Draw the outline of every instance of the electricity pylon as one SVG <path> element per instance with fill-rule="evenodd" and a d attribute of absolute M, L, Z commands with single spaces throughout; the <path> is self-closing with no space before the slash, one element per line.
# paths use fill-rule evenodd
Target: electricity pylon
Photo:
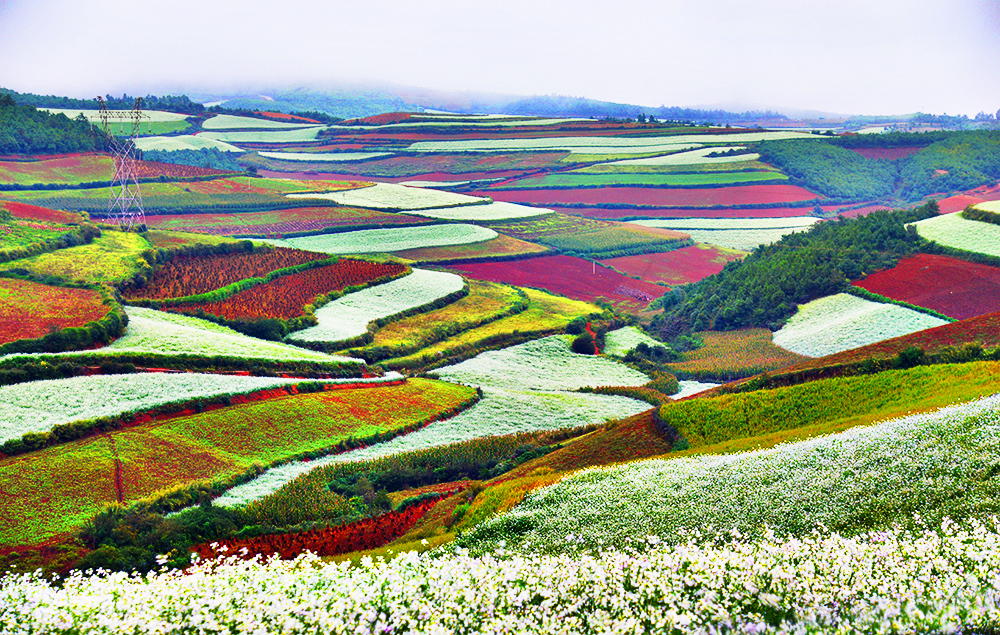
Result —
<path fill-rule="evenodd" d="M 113 156 L 114 176 L 111 182 L 107 218 L 116 221 L 124 231 L 136 230 L 140 231 L 145 230 L 146 224 L 141 193 L 139 187 L 136 164 L 138 151 L 135 142 L 143 119 L 150 120 L 149 116 L 142 113 L 142 100 L 138 97 L 132 110 L 109 110 L 103 97 L 97 96 L 100 107 L 99 115 L 101 119 L 103 132 L 109 140 Z M 112 123 L 117 121 L 120 133 L 127 133 L 122 136 L 115 136 Z"/>

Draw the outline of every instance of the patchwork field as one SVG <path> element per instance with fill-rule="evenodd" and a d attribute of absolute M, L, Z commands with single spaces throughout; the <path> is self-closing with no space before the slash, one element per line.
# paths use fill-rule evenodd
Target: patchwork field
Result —
<path fill-rule="evenodd" d="M 814 207 L 783 207 L 779 206 L 764 206 L 751 208 L 739 207 L 705 207 L 701 208 L 681 207 L 670 207 L 662 208 L 646 206 L 630 208 L 626 207 L 596 207 L 578 206 L 563 208 L 564 213 L 588 218 L 625 221 L 648 219 L 696 219 L 769 218 L 801 217 Z M 827 212 L 836 211 L 837 206 L 823 206 L 822 211 Z"/>
<path fill-rule="evenodd" d="M 35 339 L 47 335 L 50 330 L 84 326 L 105 316 L 111 310 L 103 302 L 99 293 L 93 290 L 56 287 L 23 280 L 0 278 L 0 345 L 24 339 Z"/>
<path fill-rule="evenodd" d="M 490 240 L 474 243 L 436 247 L 427 247 L 393 252 L 396 257 L 413 262 L 423 263 L 442 262 L 458 260 L 486 260 L 499 259 L 536 254 L 542 254 L 549 251 L 548 247 L 520 240 L 502 234 Z"/>
<path fill-rule="evenodd" d="M 525 310 L 449 337 L 408 356 L 396 358 L 385 362 L 390 368 L 407 369 L 421 368 L 450 357 L 466 358 L 468 352 L 487 347 L 496 340 L 506 341 L 535 334 L 539 336 L 561 331 L 574 319 L 599 312 L 599 308 L 590 303 L 574 300 L 529 288 L 524 288 L 529 303 Z"/>
<path fill-rule="evenodd" d="M 497 200 L 542 206 L 590 206 L 615 205 L 632 208 L 644 206 L 662 207 L 667 206 L 695 207 L 753 205 L 773 205 L 818 199 L 816 195 L 800 187 L 787 184 L 751 185 L 736 187 L 696 188 L 682 189 L 626 187 L 583 189 L 489 190 L 488 194 Z"/>
<path fill-rule="evenodd" d="M 278 245 L 332 254 L 384 253 L 431 247 L 447 246 L 478 243 L 491 240 L 497 237 L 497 233 L 490 229 L 476 225 L 464 224 L 440 224 L 418 227 L 375 229 L 293 238 L 273 242 Z"/>
<path fill-rule="evenodd" d="M 110 230 L 104 230 L 102 236 L 91 243 L 50 252 L 0 265 L 0 270 L 25 269 L 38 276 L 56 276 L 69 281 L 98 282 L 121 282 L 132 278 L 146 263 L 138 256 L 151 246 L 141 235 Z"/>
<path fill-rule="evenodd" d="M 619 173 L 562 173 L 536 177 L 528 177 L 505 182 L 493 188 L 497 190 L 563 188 L 567 189 L 584 188 L 627 187 L 632 186 L 666 188 L 691 187 L 711 187 L 735 184 L 787 181 L 787 176 L 774 171 L 746 172 L 713 172 L 688 174 L 623 172 Z"/>
<path fill-rule="evenodd" d="M 331 446 L 345 439 L 398 429 L 456 407 L 475 394 L 471 388 L 414 378 L 401 385 L 290 395 L 159 421 L 72 442 L 17 457 L 0 459 L 0 479 L 8 495 L 0 503 L 7 522 L 0 531 L 0 545 L 34 544 L 82 525 L 106 504 L 121 500 L 131 502 L 177 485 L 243 472 L 255 462 L 266 464 L 280 458 Z M 121 462 L 121 492 L 116 492 L 115 459 Z M 60 501 L 55 506 L 46 502 L 54 497 Z"/>
<path fill-rule="evenodd" d="M 179 230 L 235 237 L 261 237 L 278 238 L 288 234 L 375 228 L 384 226 L 429 224 L 434 222 L 429 218 L 344 207 L 306 207 L 262 212 L 235 213 L 160 215 L 146 217 L 149 227 L 172 230 Z"/>
<path fill-rule="evenodd" d="M 404 211 L 431 208 L 452 207 L 483 204 L 491 202 L 487 197 L 476 197 L 428 188 L 418 188 L 386 183 L 377 183 L 369 187 L 353 189 L 340 192 L 333 192 L 322 194 L 293 194 L 289 197 L 302 199 L 319 198 L 330 200 L 341 205 L 387 210 Z"/>
<path fill-rule="evenodd" d="M 405 355 L 438 341 L 516 312 L 519 305 L 528 305 L 527 297 L 515 287 L 496 283 L 471 280 L 469 284 L 469 294 L 445 307 L 392 322 L 377 330 L 371 343 L 356 350 L 358 354 L 383 358 Z"/>
<path fill-rule="evenodd" d="M 868 275 L 864 280 L 853 282 L 854 285 L 883 296 L 929 308 L 956 319 L 963 319 L 1000 311 L 1000 268 L 977 264 L 945 256 L 925 254 L 919 254 L 900 261 L 896 267 Z"/>
<path fill-rule="evenodd" d="M 705 277 L 718 273 L 727 262 L 738 260 L 745 256 L 745 252 L 699 243 L 693 245 L 665 252 L 615 258 L 601 260 L 601 263 L 630 276 L 634 276 L 648 282 L 662 282 L 672 286 L 696 282 Z"/>
<path fill-rule="evenodd" d="M 318 297 L 356 285 L 366 284 L 382 278 L 401 274 L 406 270 L 403 265 L 395 263 L 383 263 L 346 259 L 342 259 L 337 263 L 279 277 L 271 281 L 239 292 L 223 300 L 206 302 L 194 302 L 172 305 L 168 310 L 180 312 L 203 312 L 232 320 L 259 319 L 289 319 L 304 315 L 307 305 L 312 305 Z"/>
<path fill-rule="evenodd" d="M 644 281 L 632 279 L 606 268 L 597 266 L 583 259 L 561 255 L 506 262 L 448 265 L 451 269 L 473 278 L 528 287 L 540 288 L 575 299 L 588 302 L 604 299 L 620 309 L 630 311 L 641 311 L 649 302 L 666 292 L 665 288 Z"/>
<path fill-rule="evenodd" d="M 329 257 L 324 254 L 293 249 L 276 248 L 253 252 L 241 252 L 200 256 L 179 256 L 159 268 L 143 287 L 130 290 L 124 297 L 131 299 L 140 298 L 157 299 L 178 298 L 202 294 L 251 278 L 261 278 L 274 271 L 294 267 Z"/>
<path fill-rule="evenodd" d="M 547 245 L 563 252 L 585 255 L 597 258 L 658 251 L 667 251 L 681 246 L 690 238 L 684 233 L 658 229 L 650 229 L 640 226 L 586 219 L 558 213 L 540 219 L 494 224 L 493 228 L 503 233 L 520 239 Z"/>
<path fill-rule="evenodd" d="M 775 344 L 792 352 L 811 357 L 820 357 L 945 324 L 944 320 L 895 305 L 876 303 L 843 293 L 821 298 L 800 306 L 797 311 L 780 330 L 774 333 L 773 340 Z"/>
<path fill-rule="evenodd" d="M 388 317 L 429 304 L 461 290 L 464 285 L 462 278 L 451 273 L 418 269 L 414 269 L 411 274 L 391 282 L 366 288 L 343 296 L 316 310 L 318 325 L 290 334 L 289 339 L 295 342 L 317 342 L 334 343 L 364 335 L 370 322 Z"/>
<path fill-rule="evenodd" d="M 760 246 L 775 242 L 785 235 L 790 233 L 806 231 L 820 219 L 813 217 L 799 217 L 771 218 L 678 219 L 672 220 L 636 220 L 634 224 L 649 227 L 671 229 L 689 234 L 693 240 L 733 250 L 751 251 Z"/>

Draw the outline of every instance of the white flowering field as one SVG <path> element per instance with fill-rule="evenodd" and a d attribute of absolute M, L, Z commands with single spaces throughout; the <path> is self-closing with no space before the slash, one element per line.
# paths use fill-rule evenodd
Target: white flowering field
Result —
<path fill-rule="evenodd" d="M 462 544 L 480 549 L 496 547 L 499 540 L 525 549 L 558 552 L 626 544 L 649 535 L 671 542 L 683 542 L 688 532 L 699 531 L 708 539 L 727 536 L 733 530 L 749 538 L 760 538 L 768 527 L 780 535 L 804 536 L 814 531 L 857 532 L 907 522 L 914 513 L 941 523 L 942 506 L 948 503 L 975 515 L 977 509 L 996 510 L 995 477 L 985 477 L 1000 466 L 1000 394 L 929 413 L 913 415 L 827 436 L 750 452 L 643 461 L 607 468 L 594 468 L 577 473 L 530 495 L 519 507 L 476 528 Z M 995 553 L 991 557 L 1000 567 L 1000 557 Z"/>
<path fill-rule="evenodd" d="M 465 224 L 442 224 L 425 226 L 363 230 L 267 241 L 275 245 L 333 254 L 379 253 L 400 251 L 417 248 L 476 243 L 494 239 L 499 235 L 494 230 L 475 225 Z"/>
<path fill-rule="evenodd" d="M 348 152 L 326 153 L 289 152 L 265 151 L 259 151 L 258 154 L 263 157 L 286 161 L 325 162 L 356 161 L 364 160 L 384 156 L 390 156 L 392 153 L 384 152 Z"/>
<path fill-rule="evenodd" d="M 963 218 L 957 213 L 951 213 L 927 219 L 914 223 L 918 234 L 923 238 L 936 242 L 942 245 L 973 252 L 996 256 L 1000 256 L 1000 226 L 984 222 L 967 220 Z"/>
<path fill-rule="evenodd" d="M 21 437 L 24 433 L 47 431 L 58 424 L 143 410 L 169 403 L 228 394 L 247 393 L 303 381 L 299 379 L 216 375 L 193 373 L 141 373 L 120 375 L 83 376 L 64 379 L 35 381 L 0 387 L 0 442 Z"/>
<path fill-rule="evenodd" d="M 473 358 L 457 364 L 438 368 L 434 372 L 444 380 L 479 386 L 488 386 L 509 389 L 550 390 L 573 390 L 586 386 L 639 386 L 649 381 L 649 376 L 610 359 L 599 356 L 575 354 L 570 348 L 569 343 L 573 336 L 555 335 L 494 351 L 486 351 Z"/>
<path fill-rule="evenodd" d="M 413 187 L 389 183 L 377 183 L 369 187 L 325 193 L 303 193 L 286 195 L 290 198 L 306 199 L 315 198 L 331 200 L 341 205 L 386 210 L 416 210 L 420 209 L 484 204 L 491 201 L 487 198 L 470 196 L 431 188 Z"/>
<path fill-rule="evenodd" d="M 624 327 L 606 333 L 606 338 L 605 349 L 601 352 L 609 355 L 622 357 L 642 343 L 652 346 L 664 346 L 663 342 L 657 341 L 637 328 L 635 327 Z"/>
<path fill-rule="evenodd" d="M 464 220 L 485 222 L 521 218 L 529 218 L 551 214 L 553 210 L 506 202 L 494 202 L 486 205 L 474 205 L 455 207 L 422 209 L 409 211 L 411 214 L 433 218 L 451 220 Z"/>
<path fill-rule="evenodd" d="M 996 213 L 1000 213 L 1000 200 L 995 201 L 988 201 L 974 204 L 974 207 L 981 210 Z"/>
<path fill-rule="evenodd" d="M 675 166 L 709 164 L 734 163 L 759 159 L 760 155 L 756 153 L 718 157 L 710 157 L 706 155 L 716 152 L 723 152 L 733 150 L 743 150 L 745 146 L 726 146 L 722 147 L 708 147 L 664 156 L 616 161 L 601 165 L 628 166 Z"/>
<path fill-rule="evenodd" d="M 510 552 L 474 557 L 462 552 L 444 555 L 405 553 L 389 561 L 364 557 L 359 563 L 326 563 L 308 554 L 292 561 L 262 563 L 231 558 L 203 563 L 188 569 L 133 577 L 125 574 L 73 575 L 60 587 L 37 575 L 12 575 L 0 581 L 0 628 L 6 633 L 331 633 L 465 634 L 500 633 L 548 634 L 677 633 L 849 633 L 982 632 L 1000 622 L 1000 560 L 990 556 L 1000 550 L 1000 527 L 995 519 L 966 529 L 950 524 L 915 532 L 894 530 L 847 538 L 835 534 L 787 540 L 772 537 L 715 544 L 693 537 L 679 545 L 656 545 L 635 550 L 611 549 L 595 554 L 553 556 Z"/>
<path fill-rule="evenodd" d="M 774 333 L 773 342 L 786 350 L 810 357 L 820 357 L 847 350 L 945 324 L 945 320 L 896 305 L 874 302 L 842 293 L 818 299 L 798 307 L 797 311 L 780 330 Z"/>
<path fill-rule="evenodd" d="M 245 129 L 290 129 L 315 127 L 317 124 L 301 123 L 295 123 L 287 121 L 270 120 L 258 118 L 220 114 L 203 121 L 202 128 L 206 130 Z"/>
<path fill-rule="evenodd" d="M 759 246 L 775 242 L 787 234 L 806 231 L 820 219 L 813 217 L 791 217 L 789 218 L 736 218 L 714 219 L 664 219 L 631 221 L 635 224 L 651 227 L 679 230 L 689 234 L 697 242 L 711 244 L 732 249 L 751 251 Z"/>
<path fill-rule="evenodd" d="M 247 336 L 226 327 L 204 320 L 174 313 L 157 311 L 152 309 L 131 306 L 125 308 L 130 320 L 124 335 L 107 347 L 93 351 L 94 354 L 121 353 L 187 354 L 212 357 L 217 355 L 289 361 L 339 362 L 344 363 L 361 362 L 355 359 L 331 355 Z"/>
<path fill-rule="evenodd" d="M 707 391 L 722 384 L 707 382 L 702 382 L 691 380 L 679 380 L 679 391 L 671 396 L 672 400 L 677 400 Z"/>
<path fill-rule="evenodd" d="M 290 334 L 290 340 L 336 342 L 365 334 L 369 322 L 427 304 L 462 289 L 464 284 L 462 277 L 452 273 L 413 269 L 411 274 L 384 284 L 373 286 L 341 297 L 318 309 L 315 313 L 319 323 L 315 326 Z"/>
<path fill-rule="evenodd" d="M 472 182 L 468 180 L 450 180 L 446 181 L 430 180 L 413 180 L 409 181 L 401 181 L 397 183 L 400 185 L 409 187 L 442 188 L 447 189 L 467 185 Z"/>
<path fill-rule="evenodd" d="M 135 140 L 136 146 L 142 151 L 158 150 L 165 151 L 188 150 L 199 150 L 204 148 L 217 149 L 224 152 L 245 152 L 241 149 L 228 143 L 203 136 L 185 135 L 162 137 L 157 136 L 149 137 L 140 137 Z"/>
<path fill-rule="evenodd" d="M 254 130 L 223 132 L 202 132 L 197 136 L 231 143 L 293 143 L 316 140 L 318 133 L 325 128 L 321 126 L 312 126 L 312 127 L 282 130 Z"/>

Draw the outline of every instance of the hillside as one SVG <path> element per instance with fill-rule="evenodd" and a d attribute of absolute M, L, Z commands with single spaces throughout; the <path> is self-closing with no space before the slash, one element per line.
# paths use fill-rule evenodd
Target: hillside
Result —
<path fill-rule="evenodd" d="M 611 103 L 552 98 L 509 105 L 488 116 L 418 111 L 375 113 L 386 94 L 357 96 L 372 115 L 333 124 L 321 115 L 322 95 L 297 91 L 200 111 L 183 98 L 160 97 L 159 129 L 138 139 L 153 150 L 136 164 L 145 211 L 144 231 L 124 231 L 107 212 L 113 161 L 99 146 L 66 152 L 41 146 L 0 159 L 0 495 L 0 630 L 112 632 L 131 622 L 189 629 L 196 610 L 220 629 L 441 632 L 880 632 L 889 622 L 901 632 L 991 632 L 997 616 L 995 547 L 999 458 L 994 437 L 1000 380 L 995 233 L 1000 176 L 990 171 L 992 136 L 978 132 L 854 141 L 855 136 L 676 123 L 717 112 L 625 120 Z M 925 183 L 946 184 L 969 210 L 944 214 Z M 55 139 L 67 118 L 12 104 Z M 35 96 L 39 106 L 84 108 L 90 104 Z M 960 179 L 925 173 L 947 157 Z M 601 120 L 565 115 L 586 108 L 611 109 Z M 53 584 L 34 570 L 73 577 Z"/>

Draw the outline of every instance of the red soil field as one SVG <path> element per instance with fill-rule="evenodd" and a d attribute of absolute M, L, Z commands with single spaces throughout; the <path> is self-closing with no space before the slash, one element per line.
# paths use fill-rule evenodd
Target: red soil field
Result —
<path fill-rule="evenodd" d="M 678 206 L 728 206 L 752 204 L 775 204 L 814 200 L 818 196 L 798 186 L 785 184 L 707 188 L 690 188 L 680 189 L 628 187 L 573 189 L 543 189 L 516 191 L 498 190 L 486 193 L 476 192 L 471 194 L 480 196 L 488 195 L 496 200 L 539 205 L 580 205 L 597 206 L 613 204 L 621 205 Z"/>
<path fill-rule="evenodd" d="M 71 327 L 80 327 L 104 317 L 109 311 L 109 307 L 103 304 L 99 293 L 93 290 L 56 287 L 23 280 L 0 278 L 0 345 L 24 339 L 35 339 L 45 336 L 53 329 L 59 330 Z"/>
<path fill-rule="evenodd" d="M 64 224 L 69 223 L 80 223 L 83 219 L 80 214 L 73 212 L 60 211 L 28 204 L 10 201 L 0 201 L 0 208 L 8 210 L 16 219 L 38 221 Z"/>
<path fill-rule="evenodd" d="M 849 210 L 839 213 L 839 215 L 848 218 L 856 218 L 860 216 L 865 216 L 875 211 L 892 209 L 892 206 L 881 204 L 872 205 L 856 209 Z"/>
<path fill-rule="evenodd" d="M 813 208 L 809 207 L 783 207 L 723 209 L 689 208 L 671 208 L 639 207 L 623 209 L 566 207 L 558 211 L 565 214 L 603 220 L 619 220 L 643 218 L 653 219 L 696 218 L 779 218 L 811 215 Z M 837 206 L 823 206 L 824 211 L 835 210 Z"/>
<path fill-rule="evenodd" d="M 412 225 L 433 223 L 433 219 L 409 215 L 339 207 L 320 207 L 316 208 L 298 208 L 265 212 L 165 215 L 147 216 L 147 224 L 152 228 L 197 232 L 223 236 L 263 236 L 279 238 L 286 234 L 316 231 L 335 228 L 356 228 L 373 226 Z"/>
<path fill-rule="evenodd" d="M 630 278 L 607 268 L 596 266 L 583 259 L 561 255 L 540 257 L 516 261 L 453 265 L 446 267 L 476 279 L 544 289 L 574 299 L 592 302 L 599 298 L 604 298 L 620 309 L 635 311 L 641 310 L 653 299 L 661 296 L 668 290 L 664 287 Z"/>
<path fill-rule="evenodd" d="M 667 252 L 621 257 L 600 261 L 626 274 L 636 276 L 648 282 L 662 282 L 672 285 L 692 283 L 721 271 L 726 262 L 740 259 L 744 256 L 743 252 L 736 251 L 705 244 L 698 244 Z"/>
<path fill-rule="evenodd" d="M 958 212 L 963 210 L 969 205 L 979 203 L 985 200 L 977 197 L 966 195 L 956 195 L 942 199 L 938 201 L 941 214 Z"/>
<path fill-rule="evenodd" d="M 886 148 L 850 148 L 855 152 L 867 158 L 873 159 L 894 160 L 910 156 L 923 149 L 923 146 L 910 146 L 906 147 Z"/>
<path fill-rule="evenodd" d="M 322 122 L 307 118 L 279 112 L 258 111 L 254 113 L 259 116 L 282 121 L 290 121 L 315 124 L 320 125 Z"/>
<path fill-rule="evenodd" d="M 179 256 L 159 268 L 144 287 L 128 291 L 124 294 L 128 299 L 139 298 L 160 299 L 184 297 L 208 292 L 245 279 L 263 277 L 272 271 L 328 258 L 327 254 L 291 249 L 278 248 L 254 253 L 215 254 L 204 256 Z"/>
<path fill-rule="evenodd" d="M 368 283 L 377 279 L 402 273 L 406 269 L 403 265 L 395 263 L 380 263 L 347 259 L 341 259 L 338 263 L 280 277 L 268 283 L 256 286 L 241 292 L 223 301 L 177 305 L 166 308 L 171 311 L 195 313 L 198 309 L 230 320 L 267 318 L 288 319 L 301 316 L 305 305 L 310 304 L 319 296 L 351 286 Z"/>
<path fill-rule="evenodd" d="M 853 285 L 890 298 L 929 308 L 956 319 L 964 319 L 1000 311 L 1000 268 L 977 264 L 945 256 L 924 254 L 919 254 L 900 261 L 896 267 L 871 274 L 863 280 L 854 282 Z"/>

